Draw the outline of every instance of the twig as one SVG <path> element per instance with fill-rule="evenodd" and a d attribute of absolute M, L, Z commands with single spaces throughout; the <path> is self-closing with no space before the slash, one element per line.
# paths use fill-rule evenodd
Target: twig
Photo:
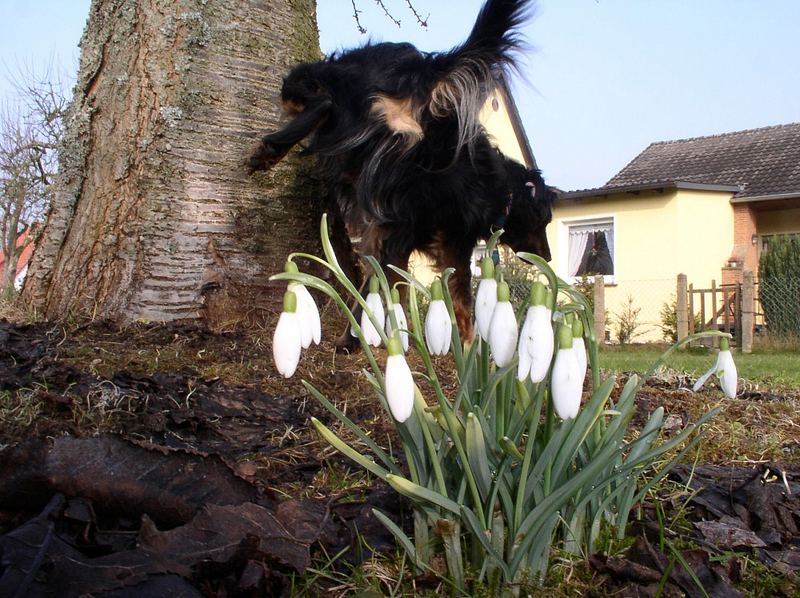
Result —
<path fill-rule="evenodd" d="M 388 18 L 398 26 L 398 29 L 401 25 L 401 22 L 392 15 L 386 7 L 383 0 L 375 0 L 376 4 L 382 8 L 384 12 L 386 17 Z"/>
<path fill-rule="evenodd" d="M 407 5 L 415 17 L 419 25 L 424 28 L 427 28 L 428 24 L 427 25 L 427 20 L 430 16 L 430 12 L 425 19 L 422 19 L 420 15 L 415 8 L 411 0 L 406 0 Z"/>
<path fill-rule="evenodd" d="M 357 27 L 359 31 L 362 35 L 367 33 L 367 31 L 361 24 L 358 16 L 361 11 L 358 10 L 355 3 L 355 0 L 350 0 L 354 11 L 353 16 L 356 22 Z"/>

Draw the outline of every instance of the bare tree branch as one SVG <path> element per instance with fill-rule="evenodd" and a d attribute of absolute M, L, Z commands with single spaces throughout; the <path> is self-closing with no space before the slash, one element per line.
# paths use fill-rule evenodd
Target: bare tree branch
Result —
<path fill-rule="evenodd" d="M 401 27 L 401 20 L 394 16 L 394 15 L 386 5 L 384 0 L 375 0 L 375 2 L 383 11 L 385 16 L 395 24 L 398 28 Z M 351 0 L 351 4 L 353 8 L 353 16 L 358 30 L 361 34 L 365 34 L 369 31 L 362 25 L 359 15 L 363 12 L 357 8 L 356 0 Z M 411 0 L 404 0 L 414 16 L 419 26 L 427 28 L 427 20 L 430 14 L 424 20 L 421 16 Z"/>
<path fill-rule="evenodd" d="M 67 105 L 64 83 L 46 71 L 45 75 L 37 77 L 32 68 L 22 66 L 14 76 L 6 75 L 19 95 L 15 102 L 6 102 L 0 105 L 0 254 L 5 257 L 0 273 L 0 291 L 5 297 L 13 293 L 18 259 L 22 249 L 18 244 L 19 237 L 28 227 L 42 218 L 50 202 L 51 185 L 58 166 L 56 149 L 63 133 L 63 120 Z"/>
<path fill-rule="evenodd" d="M 406 0 L 406 3 L 416 19 L 418 24 L 423 28 L 427 28 L 428 25 L 427 20 L 430 16 L 430 12 L 423 20 L 411 1 L 412 0 Z"/>

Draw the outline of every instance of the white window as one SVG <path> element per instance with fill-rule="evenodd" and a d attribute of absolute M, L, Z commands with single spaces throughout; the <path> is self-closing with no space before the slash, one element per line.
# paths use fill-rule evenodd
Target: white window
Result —
<path fill-rule="evenodd" d="M 585 276 L 604 275 L 606 283 L 613 283 L 615 271 L 614 264 L 614 221 L 611 217 L 588 220 L 575 221 L 563 223 L 567 230 L 567 275 L 575 280 Z"/>

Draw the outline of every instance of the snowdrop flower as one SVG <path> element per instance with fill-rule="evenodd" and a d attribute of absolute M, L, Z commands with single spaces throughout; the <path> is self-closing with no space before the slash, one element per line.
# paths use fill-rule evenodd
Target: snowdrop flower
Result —
<path fill-rule="evenodd" d="M 728 338 L 722 337 L 720 340 L 720 349 L 714 366 L 698 379 L 693 388 L 695 392 L 699 390 L 711 375 L 716 373 L 720 380 L 720 385 L 725 395 L 729 398 L 735 398 L 737 391 L 738 376 L 737 371 L 730 349 Z"/>
<path fill-rule="evenodd" d="M 497 367 L 505 367 L 512 362 L 517 344 L 518 335 L 516 318 L 513 307 L 510 302 L 510 293 L 509 286 L 504 280 L 497 285 L 497 302 L 494 309 L 489 329 L 489 345 Z"/>
<path fill-rule="evenodd" d="M 372 276 L 369 285 L 369 292 L 366 298 L 366 302 L 367 306 L 375 318 L 380 324 L 381 329 L 385 326 L 385 314 L 384 309 L 379 291 L 379 282 L 377 276 Z M 362 309 L 361 319 L 360 324 L 365 341 L 370 345 L 374 347 L 380 346 L 382 340 L 379 332 L 373 324 L 366 311 Z"/>
<path fill-rule="evenodd" d="M 425 324 L 425 333 L 426 343 L 429 353 L 433 355 L 445 355 L 448 351 L 450 346 L 452 331 L 452 322 L 443 298 L 442 284 L 440 279 L 436 279 L 433 283 L 431 289 L 431 300 L 426 317 Z"/>
<path fill-rule="evenodd" d="M 293 291 L 289 290 L 284 295 L 283 309 L 276 327 L 273 338 L 273 357 L 277 370 L 287 379 L 293 375 L 299 362 L 302 346 L 302 333 L 297 311 L 297 297 Z"/>
<path fill-rule="evenodd" d="M 411 414 L 414 403 L 415 387 L 412 375 L 404 355 L 398 332 L 394 332 L 390 337 L 388 343 L 388 355 L 385 373 L 386 398 L 393 417 L 399 422 L 405 422 Z"/>
<path fill-rule="evenodd" d="M 566 324 L 560 324 L 558 334 L 559 348 L 554 362 L 551 380 L 551 388 L 553 404 L 557 415 L 565 420 L 575 418 L 580 408 L 583 380 L 576 355 L 573 349 L 572 327 Z"/>
<path fill-rule="evenodd" d="M 402 304 L 400 302 L 399 291 L 394 287 L 391 292 L 391 298 L 392 302 L 389 307 L 389 311 L 394 313 L 395 319 L 397 324 L 399 337 L 403 350 L 407 351 L 409 346 L 407 321 Z M 388 337 L 392 335 L 392 320 L 389 314 L 386 316 L 385 331 Z"/>
<path fill-rule="evenodd" d="M 481 277 L 476 294 L 475 311 L 476 326 L 480 337 L 488 341 L 489 335 L 489 329 L 494 308 L 497 302 L 497 283 L 494 277 L 494 264 L 490 256 L 483 257 L 481 268 Z"/>
<path fill-rule="evenodd" d="M 297 314 L 301 329 L 302 339 L 302 348 L 308 348 L 312 342 L 319 345 L 321 338 L 321 323 L 318 309 L 314 300 L 310 293 L 303 284 L 296 282 L 290 282 L 288 289 L 295 293 L 297 300 Z M 285 264 L 285 272 L 294 273 L 298 273 L 298 266 L 290 260 Z"/>
<path fill-rule="evenodd" d="M 518 379 L 523 382 L 528 376 L 534 384 L 541 382 L 546 376 L 553 358 L 554 338 L 552 327 L 552 311 L 548 304 L 553 300 L 542 281 L 537 281 L 532 285 L 530 302 L 520 336 L 518 350 L 519 355 L 518 374 Z"/>
<path fill-rule="evenodd" d="M 572 325 L 573 348 L 578 364 L 578 372 L 582 381 L 585 378 L 588 366 L 587 361 L 587 356 L 583 332 L 584 329 L 582 320 L 576 313 Z"/>

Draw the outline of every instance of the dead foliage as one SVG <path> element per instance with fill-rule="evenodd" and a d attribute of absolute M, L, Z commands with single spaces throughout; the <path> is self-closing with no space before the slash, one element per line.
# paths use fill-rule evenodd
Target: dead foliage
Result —
<path fill-rule="evenodd" d="M 338 356 L 329 342 L 306 353 L 295 378 L 286 381 L 273 371 L 268 332 L 259 329 L 212 332 L 194 324 L 137 325 L 122 330 L 102 322 L 71 329 L 46 323 L 18 325 L 0 321 L 0 535 L 0 595 L 217 596 L 289 595 L 294 579 L 317 560 L 341 553 L 345 562 L 360 563 L 374 550 L 392 554 L 396 544 L 370 512 L 374 506 L 404 522 L 406 513 L 397 497 L 316 438 L 310 431 L 309 418 L 314 415 L 351 439 L 301 387 L 300 378 L 312 382 L 389 451 L 398 444 L 361 370 L 368 365 L 362 354 Z M 798 441 L 793 416 L 800 401 L 796 395 L 749 389 L 740 398 L 723 403 L 723 415 L 712 423 L 700 453 L 702 467 L 675 469 L 674 483 L 680 490 L 660 494 L 641 506 L 643 521 L 633 530 L 637 542 L 623 555 L 592 556 L 593 587 L 617 595 L 700 595 L 688 567 L 706 586 L 709 595 L 739 595 L 745 556 L 780 574 L 786 583 L 772 594 L 792 595 L 798 569 Z M 717 392 L 690 393 L 688 380 L 678 375 L 663 375 L 645 385 L 638 399 L 641 422 L 655 407 L 664 406 L 668 425 L 677 430 L 721 400 Z M 663 542 L 656 522 L 656 503 L 667 513 L 686 512 L 687 525 L 666 532 L 674 550 Z M 438 361 L 445 387 L 456 388 L 447 357 Z"/>

